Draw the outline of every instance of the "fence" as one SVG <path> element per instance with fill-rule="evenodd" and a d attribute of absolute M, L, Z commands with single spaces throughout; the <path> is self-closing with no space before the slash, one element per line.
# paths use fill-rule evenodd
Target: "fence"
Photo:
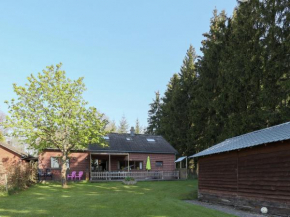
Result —
<path fill-rule="evenodd" d="M 150 171 L 146 172 L 129 172 L 121 171 L 118 171 L 114 172 L 91 172 L 91 181 L 106 180 L 120 180 L 125 178 L 126 177 L 131 177 L 137 180 L 166 180 L 179 179 L 179 171 L 158 171 L 154 172 Z"/>

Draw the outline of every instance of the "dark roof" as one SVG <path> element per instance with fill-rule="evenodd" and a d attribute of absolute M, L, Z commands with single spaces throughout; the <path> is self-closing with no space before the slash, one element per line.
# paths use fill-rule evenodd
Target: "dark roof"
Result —
<path fill-rule="evenodd" d="M 109 139 L 105 141 L 109 142 L 107 147 L 104 147 L 96 144 L 90 145 L 89 144 L 88 150 L 92 152 L 104 152 L 127 153 L 165 153 L 176 154 L 178 153 L 162 136 L 158 136 L 139 134 L 135 134 L 133 137 L 129 134 L 122 134 L 112 133 L 108 135 Z M 153 139 L 156 141 L 147 141 L 147 139 Z M 127 140 L 127 138 L 129 138 L 132 140 Z"/>
<path fill-rule="evenodd" d="M 190 156 L 190 158 L 194 157 L 198 157 L 208 155 L 216 154 L 218 153 L 241 149 L 260 145 L 273 142 L 288 140 L 290 139 L 290 122 L 287 122 L 282 124 L 267 128 L 242 135 L 228 139 L 220 143 L 205 150 L 194 155 Z"/>
<path fill-rule="evenodd" d="M 24 157 L 28 156 L 28 154 L 10 145 L 6 143 L 2 142 L 0 142 L 0 146 L 1 146 L 19 155 Z"/>

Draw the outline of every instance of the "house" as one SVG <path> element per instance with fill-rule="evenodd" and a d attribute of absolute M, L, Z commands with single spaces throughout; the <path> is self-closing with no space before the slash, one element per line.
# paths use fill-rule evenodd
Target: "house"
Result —
<path fill-rule="evenodd" d="M 1 162 L 4 167 L 7 167 L 14 164 L 21 163 L 25 163 L 36 159 L 32 156 L 16 148 L 11 145 L 4 142 L 0 142 L 0 164 Z M 0 173 L 2 172 L 4 171 L 0 171 Z"/>
<path fill-rule="evenodd" d="M 262 207 L 266 207 L 269 214 L 285 216 L 289 216 L 290 212 L 290 122 L 256 131 L 232 138 L 226 140 L 214 146 L 192 156 L 190 158 L 198 158 L 199 190 L 198 196 L 200 200 L 230 205 L 259 212 Z"/>
<path fill-rule="evenodd" d="M 68 174 L 72 171 L 84 171 L 84 175 L 83 179 L 98 180 L 112 180 L 124 178 L 126 176 L 134 176 L 141 179 L 146 178 L 145 176 L 151 175 L 161 179 L 177 176 L 175 169 L 175 162 L 177 151 L 161 136 L 156 136 L 140 134 L 135 134 L 133 129 L 130 134 L 123 134 L 111 133 L 104 137 L 108 144 L 109 145 L 104 147 L 97 144 L 88 145 L 87 149 L 80 151 L 73 151 L 70 155 L 67 164 L 69 168 Z M 61 173 L 60 167 L 61 153 L 59 150 L 51 149 L 46 149 L 43 153 L 39 155 L 39 168 L 44 170 L 47 169 L 51 169 L 54 179 L 60 179 Z M 151 170 L 145 174 L 146 170 L 147 157 L 149 156 L 151 165 Z"/>

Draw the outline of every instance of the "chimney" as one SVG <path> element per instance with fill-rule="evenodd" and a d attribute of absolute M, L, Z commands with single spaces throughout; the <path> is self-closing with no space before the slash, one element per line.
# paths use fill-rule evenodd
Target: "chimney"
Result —
<path fill-rule="evenodd" d="M 135 131 L 134 127 L 131 127 L 130 132 L 132 133 L 130 133 L 132 137 L 135 136 Z"/>

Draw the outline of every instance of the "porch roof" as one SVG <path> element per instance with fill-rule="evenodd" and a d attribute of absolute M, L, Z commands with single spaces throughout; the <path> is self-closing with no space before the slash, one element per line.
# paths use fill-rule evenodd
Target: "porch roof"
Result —
<path fill-rule="evenodd" d="M 97 144 L 92 144 L 88 146 L 88 151 L 92 152 L 123 153 L 149 153 L 172 154 L 176 154 L 178 153 L 162 136 L 158 136 L 139 134 L 135 134 L 132 136 L 129 134 L 122 134 L 112 133 L 108 135 L 107 141 L 109 146 L 103 147 Z"/>

